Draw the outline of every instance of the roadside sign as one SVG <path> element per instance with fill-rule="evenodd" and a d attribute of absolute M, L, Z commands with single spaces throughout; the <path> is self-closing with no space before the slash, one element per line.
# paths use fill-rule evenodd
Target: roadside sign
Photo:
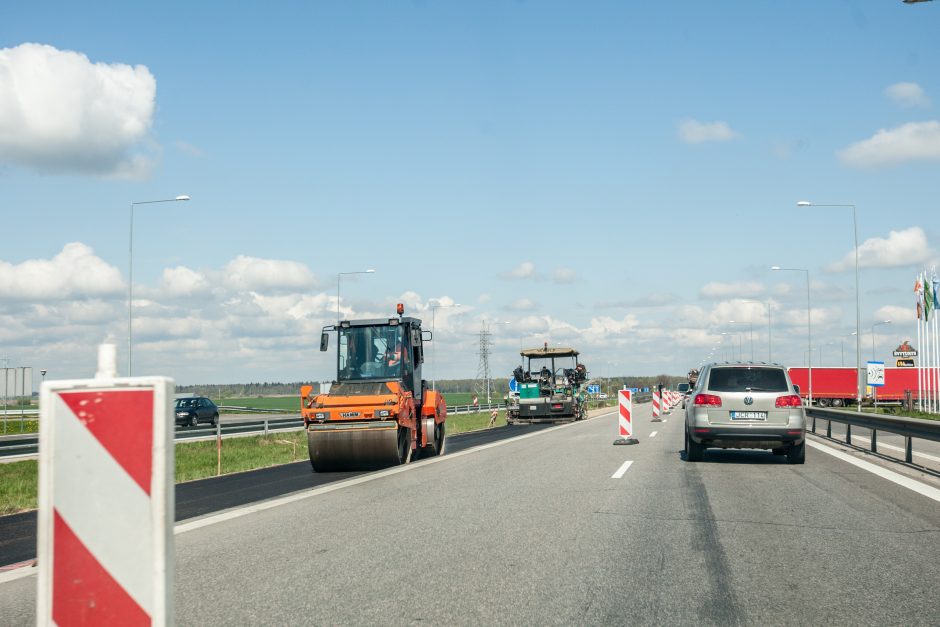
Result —
<path fill-rule="evenodd" d="M 519 389 L 519 384 L 514 377 L 510 378 L 508 383 L 509 391 L 513 393 L 518 393 Z"/>
<path fill-rule="evenodd" d="M 896 367 L 901 368 L 911 368 L 915 367 L 915 363 L 913 358 L 900 358 L 896 360 Z"/>
<path fill-rule="evenodd" d="M 600 393 L 600 389 L 601 389 L 599 384 L 593 384 L 587 386 L 587 391 L 589 394 L 596 395 Z"/>
<path fill-rule="evenodd" d="M 41 387 L 39 482 L 37 624 L 159 624 L 173 624 L 173 618 L 174 422 L 172 418 L 173 380 L 165 377 L 115 378 L 115 346 L 103 345 L 99 351 L 99 372 L 95 379 L 46 382 Z"/>
<path fill-rule="evenodd" d="M 884 362 L 880 361 L 869 361 L 867 364 L 867 385 L 874 387 L 880 387 L 885 385 L 885 373 Z"/>

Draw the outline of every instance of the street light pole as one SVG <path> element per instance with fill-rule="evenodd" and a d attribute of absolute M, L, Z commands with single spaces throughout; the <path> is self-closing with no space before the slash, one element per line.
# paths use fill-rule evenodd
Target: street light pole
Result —
<path fill-rule="evenodd" d="M 753 337 L 753 324 L 750 320 L 746 322 L 742 321 L 729 320 L 729 324 L 749 324 L 749 333 L 751 352 L 751 361 L 754 362 Z M 742 349 L 742 361 L 743 359 L 743 347 Z"/>
<path fill-rule="evenodd" d="M 129 221 L 129 252 L 128 275 L 128 376 L 132 376 L 132 326 L 133 302 L 132 298 L 133 278 L 133 243 L 134 209 L 136 205 L 186 201 L 190 200 L 189 195 L 179 195 L 174 198 L 158 200 L 133 202 L 130 204 Z"/>
<path fill-rule="evenodd" d="M 342 276 L 345 275 L 366 274 L 373 273 L 376 271 L 373 269 L 367 269 L 369 270 L 360 271 L 338 272 L 337 275 L 337 302 L 336 306 L 337 312 L 337 322 L 340 322 L 340 281 Z"/>
<path fill-rule="evenodd" d="M 812 395 L 812 362 L 811 317 L 810 279 L 810 274 L 808 269 L 792 268 L 784 268 L 777 266 L 772 266 L 771 271 L 793 271 L 804 272 L 806 276 L 807 300 L 807 322 L 808 344 L 808 353 L 807 357 L 808 369 L 808 402 L 810 407 L 812 407 L 813 396 Z"/>
<path fill-rule="evenodd" d="M 796 206 L 805 207 L 815 206 L 820 207 L 851 207 L 853 218 L 854 249 L 855 263 L 855 285 L 856 307 L 856 345 L 857 365 L 856 379 L 857 387 L 857 410 L 861 411 L 862 388 L 863 390 L 861 362 L 860 301 L 859 274 L 859 254 L 857 220 L 857 211 L 855 205 L 846 203 L 842 204 L 823 204 L 813 203 L 809 201 L 799 201 Z"/>
<path fill-rule="evenodd" d="M 444 305 L 439 303 L 431 306 L 432 318 L 432 390 L 436 390 L 436 346 L 437 342 L 434 337 L 435 333 L 435 314 L 437 309 L 442 308 L 458 308 L 462 306 L 458 303 Z"/>
<path fill-rule="evenodd" d="M 871 328 L 872 350 L 872 360 L 875 361 L 875 339 L 874 330 L 875 326 L 887 324 L 891 324 L 892 320 L 889 319 L 878 322 L 873 323 Z"/>

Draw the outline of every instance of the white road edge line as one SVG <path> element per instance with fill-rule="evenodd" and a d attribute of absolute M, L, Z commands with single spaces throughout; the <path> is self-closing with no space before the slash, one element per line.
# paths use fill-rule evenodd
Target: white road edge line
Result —
<path fill-rule="evenodd" d="M 658 431 L 652 431 L 648 437 L 651 438 L 655 437 L 657 435 Z"/>
<path fill-rule="evenodd" d="M 879 441 L 877 445 L 878 449 L 885 448 L 901 452 L 905 452 L 904 448 Z M 940 462 L 940 457 L 934 456 L 926 453 L 922 453 L 915 450 L 911 452 L 915 456 L 922 457 L 936 462 Z M 870 448 L 870 439 L 855 435 L 853 435 L 852 440 L 853 444 L 857 440 L 867 444 Z"/>
<path fill-rule="evenodd" d="M 806 440 L 807 445 L 869 472 L 923 495 L 940 503 L 940 490 L 931 486 L 869 462 L 858 459 L 853 456 L 825 445 L 810 440 Z"/>
<path fill-rule="evenodd" d="M 251 505 L 198 519 L 193 521 L 175 524 L 174 534 L 180 534 L 259 512 L 363 483 L 455 458 L 537 436 L 557 430 L 584 424 L 588 421 L 577 421 L 552 427 L 539 431 L 478 446 L 451 454 L 447 454 L 413 463 L 363 475 L 347 480 L 332 483 L 305 491 Z M 26 566 L 0 574 L 0 584 L 37 574 L 38 569 Z M 611 411 L 591 417 L 591 419 L 614 415 L 618 412 Z"/>
<path fill-rule="evenodd" d="M 630 460 L 624 462 L 620 467 L 611 477 L 613 479 L 618 479 L 622 478 L 634 461 Z"/>

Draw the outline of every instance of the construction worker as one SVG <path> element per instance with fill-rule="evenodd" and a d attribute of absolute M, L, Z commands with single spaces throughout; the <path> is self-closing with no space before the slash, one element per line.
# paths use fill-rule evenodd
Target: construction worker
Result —
<path fill-rule="evenodd" d="M 494 408 L 491 412 L 490 416 L 489 427 L 494 427 L 499 413 L 498 409 Z"/>

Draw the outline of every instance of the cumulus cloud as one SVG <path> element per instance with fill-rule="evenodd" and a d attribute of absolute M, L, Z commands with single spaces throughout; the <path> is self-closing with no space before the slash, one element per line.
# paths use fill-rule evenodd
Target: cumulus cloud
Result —
<path fill-rule="evenodd" d="M 903 107 L 926 107 L 930 105 L 930 100 L 926 96 L 922 87 L 916 83 L 910 82 L 900 82 L 890 86 L 885 89 L 885 94 L 896 104 Z"/>
<path fill-rule="evenodd" d="M 859 246 L 859 267 L 889 268 L 915 265 L 928 261 L 934 252 L 929 248 L 926 235 L 922 228 L 916 226 L 899 231 L 891 231 L 886 239 L 877 237 L 868 239 Z M 846 271 L 855 267 L 855 256 L 853 251 L 847 254 L 843 259 L 827 266 L 827 270 L 834 272 Z"/>
<path fill-rule="evenodd" d="M 603 301 L 595 304 L 595 307 L 600 309 L 615 308 L 651 308 L 667 306 L 676 302 L 677 298 L 674 294 L 666 293 L 651 293 L 636 299 L 613 301 Z"/>
<path fill-rule="evenodd" d="M 692 119 L 687 119 L 679 123 L 677 132 L 680 139 L 685 142 L 691 144 L 695 144 L 707 142 L 720 142 L 729 141 L 737 138 L 741 135 L 735 131 L 726 123 L 722 121 L 710 122 L 711 123 L 702 122 Z"/>
<path fill-rule="evenodd" d="M 874 320 L 892 320 L 893 323 L 901 323 L 914 322 L 916 319 L 916 310 L 914 306 L 905 307 L 901 307 L 893 305 L 885 305 L 875 311 L 874 316 Z"/>
<path fill-rule="evenodd" d="M 508 272 L 503 274 L 504 279 L 505 278 L 516 280 L 535 278 L 536 275 L 534 263 L 527 261 L 521 263 L 517 266 Z"/>
<path fill-rule="evenodd" d="M 51 259 L 35 259 L 16 264 L 0 261 L 0 297 L 16 300 L 59 300 L 97 296 L 105 296 L 120 293 L 126 288 L 118 270 L 95 255 L 93 249 L 82 243 L 75 242 L 64 245 L 63 250 Z"/>
<path fill-rule="evenodd" d="M 205 290 L 209 287 L 209 283 L 206 277 L 200 273 L 183 266 L 179 266 L 174 268 L 168 268 L 164 269 L 161 281 L 161 285 L 167 294 L 174 296 L 188 296 L 199 293 Z"/>
<path fill-rule="evenodd" d="M 700 289 L 699 296 L 705 299 L 721 299 L 731 297 L 753 297 L 758 296 L 764 292 L 764 288 L 762 284 L 757 282 L 734 282 L 730 283 L 710 282 L 705 285 Z"/>
<path fill-rule="evenodd" d="M 940 159 L 940 122 L 933 120 L 922 122 L 911 122 L 890 130 L 880 129 L 871 138 L 857 142 L 839 152 L 839 157 L 843 163 L 852 167 L 869 168 L 895 165 L 910 161 Z"/>
<path fill-rule="evenodd" d="M 45 173 L 72 173 L 128 178 L 147 177 L 152 166 L 152 158 L 143 151 L 152 125 L 157 82 L 147 68 L 141 65 L 93 63 L 84 54 L 33 43 L 26 43 L 15 47 L 0 49 L 0 161 L 33 169 Z"/>
<path fill-rule="evenodd" d="M 577 282 L 578 277 L 575 271 L 569 268 L 563 267 L 559 267 L 554 270 L 553 275 L 553 282 L 561 284 L 567 284 Z"/>
<path fill-rule="evenodd" d="M 225 283 L 230 287 L 241 290 L 266 291 L 302 290 L 317 286 L 316 278 L 306 265 L 298 262 L 282 260 L 262 259 L 243 255 L 239 255 L 225 266 Z"/>

